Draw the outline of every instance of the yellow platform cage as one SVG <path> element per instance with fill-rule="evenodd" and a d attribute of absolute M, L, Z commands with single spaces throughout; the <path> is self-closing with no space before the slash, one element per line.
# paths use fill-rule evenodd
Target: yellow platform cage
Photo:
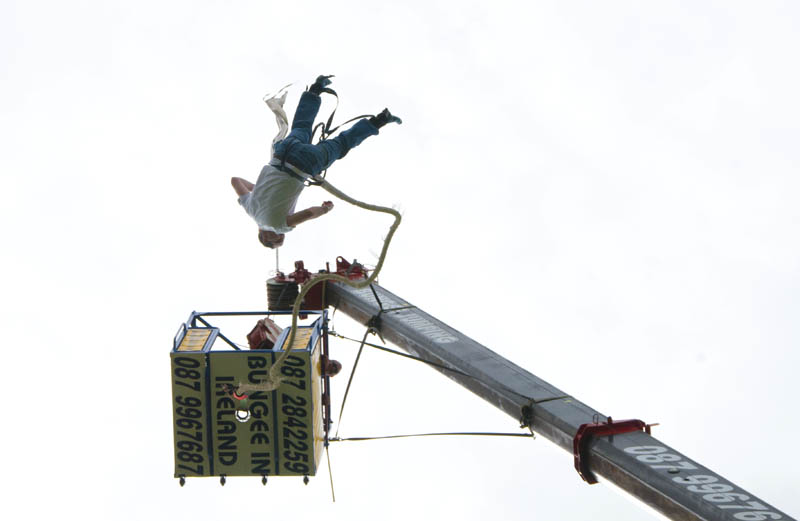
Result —
<path fill-rule="evenodd" d="M 311 324 L 298 327 L 290 354 L 280 368 L 284 381 L 276 391 L 251 393 L 242 401 L 225 390 L 225 385 L 260 384 L 286 345 L 290 328 L 284 329 L 271 349 L 241 349 L 209 322 L 218 316 L 248 316 L 268 317 L 286 312 L 231 312 L 193 313 L 175 336 L 170 354 L 173 416 L 175 475 L 184 484 L 187 477 L 219 476 L 223 485 L 227 476 L 261 476 L 264 483 L 268 476 L 312 476 L 316 474 L 327 437 L 327 427 L 330 423 L 329 378 L 323 375 L 321 361 L 327 357 L 327 314 L 325 310 L 302 312 L 314 320 Z"/>

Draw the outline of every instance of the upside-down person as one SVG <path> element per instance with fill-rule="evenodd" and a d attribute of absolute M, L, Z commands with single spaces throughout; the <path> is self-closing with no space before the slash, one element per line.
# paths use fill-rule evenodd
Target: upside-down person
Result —
<path fill-rule="evenodd" d="M 334 206 L 330 201 L 295 212 L 296 202 L 305 185 L 303 181 L 310 176 L 316 176 L 370 136 L 377 135 L 381 127 L 388 123 L 403 123 L 386 108 L 376 116 L 361 120 L 335 137 L 316 144 L 311 144 L 314 122 L 321 104 L 320 95 L 330 83 L 330 76 L 319 76 L 309 89 L 302 94 L 293 119 L 291 131 L 286 138 L 273 144 L 273 156 L 268 164 L 264 166 L 255 184 L 238 177 L 231 178 L 231 184 L 239 197 L 238 201 L 259 226 L 258 239 L 264 247 L 277 248 L 283 244 L 286 234 L 299 224 L 328 213 Z"/>

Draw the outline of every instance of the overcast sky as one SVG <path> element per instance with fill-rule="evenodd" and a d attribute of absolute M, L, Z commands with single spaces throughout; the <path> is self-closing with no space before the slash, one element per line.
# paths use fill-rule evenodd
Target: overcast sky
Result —
<path fill-rule="evenodd" d="M 388 107 L 405 121 L 382 131 L 329 170 L 329 180 L 356 198 L 401 209 L 404 217 L 380 279 L 383 286 L 606 415 L 657 422 L 656 437 L 791 515 L 800 516 L 800 473 L 792 436 L 800 430 L 798 368 L 800 137 L 799 4 L 779 1 L 499 1 L 441 0 L 301 2 L 209 1 L 6 1 L 0 4 L 0 138 L 4 364 L 4 517 L 108 519 L 309 518 L 360 519 L 654 519 L 657 515 L 606 483 L 587 487 L 574 470 L 571 455 L 543 439 L 427 439 L 339 444 L 331 447 L 337 502 L 332 505 L 326 470 L 304 487 L 300 479 L 231 479 L 223 489 L 216 479 L 193 479 L 182 489 L 174 479 L 168 355 L 174 333 L 192 310 L 263 310 L 265 281 L 275 268 L 275 256 L 257 243 L 255 226 L 236 203 L 229 177 L 255 178 L 268 157 L 276 122 L 260 98 L 292 81 L 287 106 L 291 113 L 303 88 L 319 74 L 336 74 L 340 120 Z M 339 434 L 353 436 L 449 430 L 519 431 L 517 422 L 428 368 L 374 351 L 363 355 Z M 281 268 L 300 258 L 314 271 L 339 255 L 373 264 L 390 220 L 337 202 L 333 212 L 290 233 L 281 252 Z M 331 348 L 349 370 L 358 346 L 338 341 Z M 364 330 L 338 313 L 335 329 L 355 337 Z M 300 208 L 330 198 L 321 189 L 306 189 Z M 249 324 L 224 332 L 243 343 Z M 336 406 L 347 380 L 333 380 Z"/>

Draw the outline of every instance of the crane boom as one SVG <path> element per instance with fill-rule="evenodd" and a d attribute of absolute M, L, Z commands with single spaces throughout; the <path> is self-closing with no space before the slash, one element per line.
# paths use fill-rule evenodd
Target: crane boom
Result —
<path fill-rule="evenodd" d="M 357 290 L 342 283 L 328 283 L 326 301 L 363 325 L 378 315 L 381 332 L 385 338 L 413 355 L 456 370 L 438 369 L 445 375 L 574 455 L 577 467 L 584 468 L 582 475 L 590 483 L 596 473 L 672 519 L 716 521 L 794 520 L 787 515 L 716 473 L 668 446 L 641 429 L 614 431 L 610 417 L 608 424 L 598 422 L 600 413 L 376 284 Z M 611 426 L 611 433 L 598 433 L 606 425 Z M 580 431 L 588 435 L 579 443 Z"/>

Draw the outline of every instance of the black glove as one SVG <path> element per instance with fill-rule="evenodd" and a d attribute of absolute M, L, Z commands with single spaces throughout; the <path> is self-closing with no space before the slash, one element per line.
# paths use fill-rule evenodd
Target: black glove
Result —
<path fill-rule="evenodd" d="M 308 91 L 314 94 L 319 95 L 324 91 L 326 86 L 331 84 L 330 78 L 335 77 L 332 75 L 321 75 L 316 78 L 314 83 L 309 87 Z"/>
<path fill-rule="evenodd" d="M 380 128 L 389 123 L 393 123 L 402 124 L 402 120 L 398 117 L 393 115 L 389 112 L 388 108 L 386 108 L 377 115 L 370 118 L 368 121 L 373 124 L 376 128 Z"/>

